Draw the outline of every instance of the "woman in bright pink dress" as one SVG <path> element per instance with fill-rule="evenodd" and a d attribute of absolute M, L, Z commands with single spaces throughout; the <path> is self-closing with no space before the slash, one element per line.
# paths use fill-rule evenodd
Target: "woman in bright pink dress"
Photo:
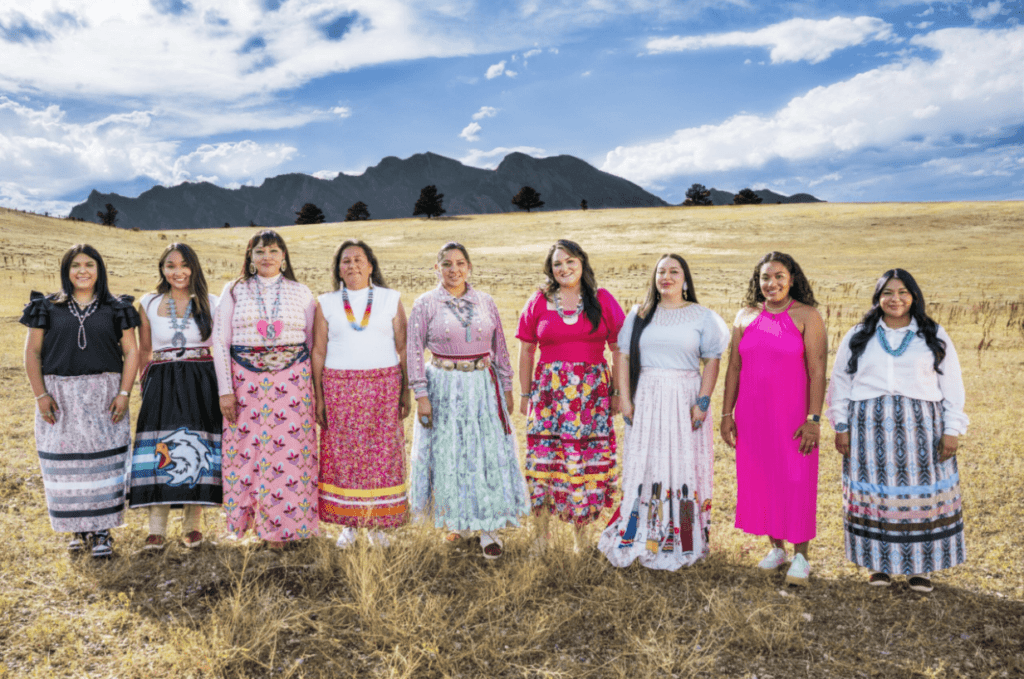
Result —
<path fill-rule="evenodd" d="M 759 261 L 750 280 L 745 307 L 739 311 L 734 323 L 725 388 L 721 434 L 727 444 L 736 448 L 737 497 L 735 527 L 753 535 L 768 535 L 773 548 L 758 566 L 764 570 L 776 569 L 789 562 L 784 542 L 793 543 L 795 554 L 786 577 L 787 584 L 806 585 L 809 576 L 808 547 L 816 532 L 816 511 L 820 417 L 824 400 L 827 345 L 826 331 L 808 280 L 792 256 L 772 251 Z"/>

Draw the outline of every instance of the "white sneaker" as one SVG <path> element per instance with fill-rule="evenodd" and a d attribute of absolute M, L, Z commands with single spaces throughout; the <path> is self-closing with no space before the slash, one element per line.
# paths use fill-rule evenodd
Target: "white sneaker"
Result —
<path fill-rule="evenodd" d="M 370 530 L 367 535 L 369 541 L 372 546 L 383 548 L 388 548 L 391 544 L 390 540 L 384 532 L 380 530 Z"/>
<path fill-rule="evenodd" d="M 344 549 L 349 547 L 355 543 L 357 536 L 356 528 L 349 526 L 345 526 L 342 530 L 337 540 L 336 545 L 339 549 Z"/>
<path fill-rule="evenodd" d="M 788 562 L 787 554 L 784 549 L 775 547 L 761 561 L 758 565 L 759 569 L 770 570 L 776 569 Z"/>

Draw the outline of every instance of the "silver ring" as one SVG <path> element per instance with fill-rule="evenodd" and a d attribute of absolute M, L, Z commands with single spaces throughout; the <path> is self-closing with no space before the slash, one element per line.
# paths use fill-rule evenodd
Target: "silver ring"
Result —
<path fill-rule="evenodd" d="M 429 423 L 429 418 L 425 415 L 424 415 L 420 417 L 420 420 L 421 424 L 426 425 Z"/>

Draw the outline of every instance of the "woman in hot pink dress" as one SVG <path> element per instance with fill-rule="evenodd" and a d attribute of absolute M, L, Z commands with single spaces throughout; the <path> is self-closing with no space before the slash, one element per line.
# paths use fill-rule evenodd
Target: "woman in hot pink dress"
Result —
<path fill-rule="evenodd" d="M 538 550 L 547 545 L 547 517 L 554 514 L 575 526 L 576 548 L 581 548 L 579 540 L 582 527 L 596 519 L 604 507 L 611 507 L 617 479 L 616 440 L 611 418 L 618 412 L 618 394 L 604 358 L 605 346 L 612 352 L 613 368 L 618 354 L 617 337 L 626 315 L 609 291 L 598 288 L 586 253 L 574 241 L 560 240 L 550 249 L 544 267 L 549 284 L 530 298 L 521 314 L 516 337 L 521 341 L 519 376 L 521 384 L 520 412 L 528 416 L 526 470 L 525 474 L 533 510 L 540 518 Z M 534 360 L 539 345 L 540 359 L 535 371 Z"/>
<path fill-rule="evenodd" d="M 759 261 L 750 280 L 746 298 L 747 306 L 739 311 L 734 323 L 725 386 L 721 435 L 727 444 L 736 448 L 737 497 L 735 526 L 749 534 L 768 535 L 773 548 L 758 566 L 763 569 L 775 569 L 789 562 L 784 542 L 794 543 L 795 555 L 786 576 L 787 584 L 806 585 L 809 576 L 808 547 L 816 532 L 816 510 L 820 417 L 824 400 L 827 345 L 826 331 L 810 286 L 798 264 L 786 253 L 770 252 Z"/>

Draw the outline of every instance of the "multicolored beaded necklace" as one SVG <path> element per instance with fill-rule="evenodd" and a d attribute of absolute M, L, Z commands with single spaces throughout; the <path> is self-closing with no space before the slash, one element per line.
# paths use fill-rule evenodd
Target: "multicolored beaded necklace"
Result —
<path fill-rule="evenodd" d="M 903 355 L 907 349 L 915 334 L 915 332 L 907 331 L 899 347 L 894 350 L 889 344 L 883 328 L 880 324 L 876 329 L 876 333 L 880 344 L 885 352 L 895 357 Z"/>
<path fill-rule="evenodd" d="M 573 325 L 577 323 L 584 308 L 582 293 L 581 293 L 575 311 L 568 313 L 564 312 L 561 303 L 561 293 L 555 293 L 555 301 L 556 311 L 563 322 L 567 325 Z"/>
<path fill-rule="evenodd" d="M 369 288 L 366 307 L 361 322 L 357 324 L 353 310 L 350 303 L 347 291 L 347 287 L 342 285 L 342 295 L 343 303 L 347 319 L 353 329 L 360 332 L 364 330 L 368 325 L 372 310 L 374 292 L 372 284 Z"/>

